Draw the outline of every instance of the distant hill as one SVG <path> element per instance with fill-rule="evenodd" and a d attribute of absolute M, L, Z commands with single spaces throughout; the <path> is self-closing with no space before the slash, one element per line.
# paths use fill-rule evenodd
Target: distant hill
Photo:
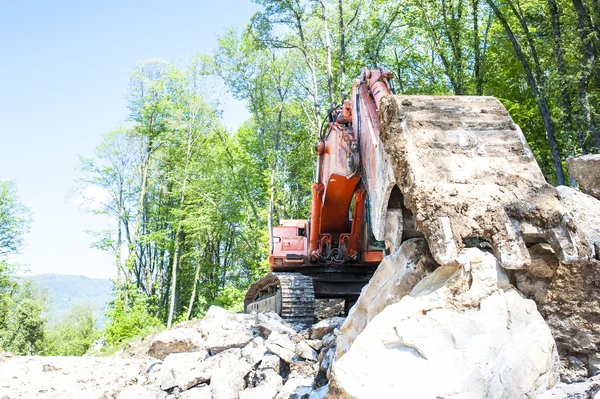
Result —
<path fill-rule="evenodd" d="M 43 289 L 47 289 L 51 302 L 48 316 L 51 324 L 58 321 L 75 305 L 80 304 L 90 304 L 94 310 L 94 314 L 98 323 L 99 327 L 103 328 L 106 322 L 105 312 L 107 304 L 113 299 L 112 284 L 110 280 L 106 279 L 89 278 L 84 276 L 52 274 L 43 274 L 45 275 L 28 276 L 24 278 L 32 280 Z"/>

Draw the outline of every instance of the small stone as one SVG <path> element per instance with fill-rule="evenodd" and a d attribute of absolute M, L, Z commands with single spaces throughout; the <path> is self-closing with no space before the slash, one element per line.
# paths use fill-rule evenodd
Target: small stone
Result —
<path fill-rule="evenodd" d="M 254 378 L 252 387 L 241 392 L 238 399 L 273 399 L 281 389 L 283 385 L 283 379 L 278 373 L 271 369 L 266 369 L 256 374 Z"/>
<path fill-rule="evenodd" d="M 255 366 L 262 360 L 266 350 L 263 337 L 256 337 L 243 348 L 241 354 L 251 365 Z"/>
<path fill-rule="evenodd" d="M 271 354 L 265 354 L 263 357 L 261 362 L 258 367 L 259 370 L 269 369 L 273 369 L 274 370 L 278 373 L 280 372 L 280 368 L 281 360 L 279 356 Z"/>
<path fill-rule="evenodd" d="M 295 345 L 295 353 L 299 356 L 307 360 L 316 361 L 318 355 L 316 351 L 312 348 L 304 341 L 301 341 Z"/>
<path fill-rule="evenodd" d="M 331 318 L 322 320 L 318 323 L 312 326 L 310 335 L 311 339 L 322 339 L 326 335 L 331 332 L 336 328 L 339 328 L 344 322 L 345 318 L 341 317 L 335 317 Z"/>
<path fill-rule="evenodd" d="M 310 346 L 317 351 L 320 351 L 323 346 L 323 344 L 321 340 L 316 340 L 308 339 L 304 341 Z"/>
<path fill-rule="evenodd" d="M 267 343 L 272 343 L 278 345 L 291 351 L 294 351 L 295 347 L 295 345 L 290 338 L 286 335 L 281 334 L 275 331 L 273 331 L 269 336 L 267 340 Z"/>
<path fill-rule="evenodd" d="M 278 345 L 273 343 L 267 342 L 266 347 L 270 352 L 276 355 L 281 358 L 281 359 L 287 363 L 291 363 L 297 359 L 296 353 L 286 348 L 284 348 Z"/>

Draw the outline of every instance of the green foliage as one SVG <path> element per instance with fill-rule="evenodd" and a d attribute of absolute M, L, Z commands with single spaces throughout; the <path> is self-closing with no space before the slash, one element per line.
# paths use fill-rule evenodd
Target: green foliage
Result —
<path fill-rule="evenodd" d="M 10 181 L 4 181 L 0 180 L 0 257 L 17 252 L 21 245 L 22 241 L 22 236 L 28 231 L 30 219 L 29 210 L 18 200 L 15 183 Z"/>
<path fill-rule="evenodd" d="M 9 264 L 6 259 L 0 259 L 0 333 L 7 328 L 7 316 L 13 300 L 12 297 L 18 285 L 14 277 L 14 267 Z"/>
<path fill-rule="evenodd" d="M 44 305 L 47 301 L 44 295 L 38 291 L 36 287 L 29 281 L 25 281 L 19 286 L 17 291 L 12 295 L 11 300 L 6 316 L 4 327 L 0 333 L 0 347 L 5 350 L 17 355 L 25 355 L 38 354 L 43 348 L 45 336 L 45 328 L 47 321 L 43 316 Z"/>
<path fill-rule="evenodd" d="M 99 333 L 96 327 L 92 309 L 89 305 L 75 305 L 64 318 L 63 320 L 58 323 L 47 328 L 44 346 L 43 354 L 51 356 L 81 356 L 87 352 Z"/>
<path fill-rule="evenodd" d="M 126 311 L 124 304 L 124 299 L 122 296 L 118 299 L 112 302 L 108 311 L 109 323 L 105 328 L 103 332 L 104 337 L 108 345 L 116 345 L 134 337 L 147 334 L 155 330 L 163 327 L 161 322 L 151 312 L 151 308 L 148 298 L 134 290 L 129 291 L 129 306 Z"/>

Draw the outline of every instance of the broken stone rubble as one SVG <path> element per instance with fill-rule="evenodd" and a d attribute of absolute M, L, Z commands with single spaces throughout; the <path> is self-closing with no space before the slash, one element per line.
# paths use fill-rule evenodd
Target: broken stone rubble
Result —
<path fill-rule="evenodd" d="M 181 330 L 195 337 L 201 336 L 204 344 L 203 349 L 192 352 L 178 352 L 186 340 L 181 332 L 171 334 L 164 332 L 156 336 L 150 347 L 149 353 L 164 355 L 164 361 L 152 361 L 146 369 L 147 383 L 143 389 L 158 389 L 170 398 L 271 398 L 307 398 L 315 390 L 314 398 L 324 398 L 327 394 L 327 377 L 335 349 L 335 329 L 341 325 L 343 318 L 326 319 L 315 325 L 311 331 L 298 331 L 287 325 L 276 315 L 262 314 L 258 315 L 234 314 L 212 306 L 205 318 L 198 322 L 187 322 Z M 227 328 L 221 337 L 211 337 L 212 334 L 220 334 L 219 328 L 227 323 Z M 127 391 L 136 392 L 142 388 L 132 388 Z M 167 353 L 170 347 L 177 352 Z M 160 352 L 155 351 L 157 347 L 161 348 Z M 306 339 L 311 334 L 312 339 Z"/>

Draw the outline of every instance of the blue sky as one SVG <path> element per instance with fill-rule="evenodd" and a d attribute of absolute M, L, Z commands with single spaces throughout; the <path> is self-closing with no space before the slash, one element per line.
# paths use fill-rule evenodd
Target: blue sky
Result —
<path fill-rule="evenodd" d="M 58 273 L 113 278 L 116 272 L 109 255 L 89 247 L 92 239 L 85 231 L 104 228 L 108 222 L 101 217 L 87 213 L 74 204 L 79 155 L 89 156 L 104 134 L 124 120 L 127 114 L 124 96 L 129 72 L 138 61 L 158 57 L 183 65 L 195 52 L 209 52 L 217 46 L 217 36 L 228 26 L 242 27 L 259 7 L 248 0 L 192 1 L 37 1 L 3 1 L 0 10 L 0 158 L 0 179 L 16 180 L 21 200 L 33 211 L 33 221 L 23 251 L 12 259 L 24 264 L 31 274 Z M 224 100 L 224 121 L 228 127 L 235 128 L 248 116 L 243 104 L 224 93 L 214 93 Z"/>

